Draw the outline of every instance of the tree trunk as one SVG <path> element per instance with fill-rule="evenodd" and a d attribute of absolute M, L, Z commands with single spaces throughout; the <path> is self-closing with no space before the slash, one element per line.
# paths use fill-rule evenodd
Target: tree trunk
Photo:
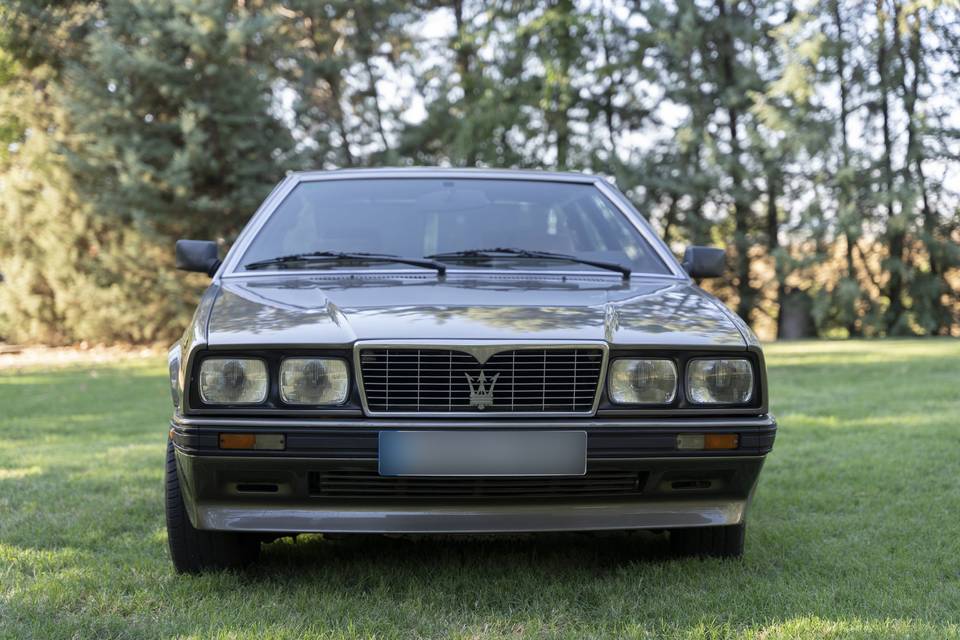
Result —
<path fill-rule="evenodd" d="M 845 172 L 850 169 L 850 154 L 848 130 L 849 108 L 849 91 L 847 81 L 844 32 L 839 0 L 831 0 L 831 10 L 837 33 L 837 48 L 836 61 L 840 95 L 841 164 L 841 171 Z M 854 199 L 851 195 L 849 185 L 845 181 L 838 186 L 838 209 L 841 213 L 840 221 L 845 242 L 845 269 L 847 278 L 855 282 L 857 278 L 853 255 L 858 235 L 853 232 L 851 220 L 849 214 L 854 204 Z M 848 319 L 846 326 L 849 337 L 860 335 L 855 314 Z M 854 217 L 858 216 L 854 210 Z"/>
<path fill-rule="evenodd" d="M 477 88 L 473 72 L 475 51 L 468 42 L 466 18 L 464 12 L 464 0 L 453 0 L 453 9 L 457 34 L 455 45 L 455 52 L 456 68 L 460 77 L 461 87 L 464 93 L 463 102 L 466 111 L 470 111 L 476 104 Z M 471 142 L 467 147 L 464 163 L 468 166 L 476 166 L 478 160 L 477 145 Z M 466 124 L 461 120 L 461 126 Z"/>
<path fill-rule="evenodd" d="M 569 121 L 570 99 L 569 79 L 574 57 L 573 51 L 577 46 L 566 19 L 576 13 L 572 0 L 558 0 L 555 10 L 565 18 L 559 26 L 554 19 L 551 23 L 551 37 L 558 55 L 554 63 L 558 66 L 556 75 L 560 79 L 546 85 L 551 105 L 546 114 L 547 125 L 554 138 L 556 154 L 556 165 L 558 169 L 566 169 L 569 164 L 570 142 L 570 125 Z"/>
<path fill-rule="evenodd" d="M 923 167 L 924 151 L 915 108 L 920 98 L 920 86 L 923 75 L 923 68 L 920 9 L 915 9 L 912 22 L 908 18 L 903 22 L 908 25 L 909 45 L 904 47 L 901 29 L 895 30 L 895 42 L 902 69 L 900 76 L 907 130 L 906 157 L 903 172 L 906 184 L 914 186 L 919 190 L 921 220 L 924 233 L 923 241 L 927 250 L 930 274 L 937 286 L 937 291 L 929 301 L 935 333 L 942 334 L 948 333 L 951 321 L 950 314 L 940 300 L 942 293 L 949 290 L 949 284 L 944 280 L 937 237 L 938 216 L 931 206 Z M 908 68 L 912 68 L 912 75 L 908 83 L 906 72 Z"/>
<path fill-rule="evenodd" d="M 887 19 L 882 0 L 876 0 L 876 8 L 878 24 L 878 43 L 877 70 L 880 81 L 879 85 L 883 148 L 882 161 L 884 196 L 887 212 L 887 238 L 889 254 L 888 270 L 889 274 L 886 290 L 889 306 L 885 315 L 885 325 L 888 333 L 896 333 L 900 331 L 901 321 L 904 311 L 903 298 L 903 279 L 905 232 L 900 221 L 895 219 L 894 198 L 894 178 L 892 164 L 893 148 L 889 94 L 892 89 L 888 64 L 889 51 L 886 38 Z"/>
<path fill-rule="evenodd" d="M 782 177 L 774 166 L 767 166 L 767 208 L 766 213 L 767 237 L 767 247 L 768 255 L 772 257 L 774 262 L 777 285 L 776 303 L 778 307 L 777 320 L 777 338 L 781 337 L 782 322 L 787 291 L 786 283 L 787 265 L 788 258 L 779 254 L 779 212 L 777 206 L 777 200 L 781 187 Z"/>
<path fill-rule="evenodd" d="M 747 195 L 739 130 L 740 103 L 729 103 L 726 109 L 729 140 L 731 150 L 729 171 L 733 187 L 735 225 L 734 244 L 736 252 L 735 271 L 738 296 L 737 313 L 748 323 L 756 302 L 756 289 L 750 284 L 751 260 L 749 254 L 750 244 L 750 202 Z M 727 9 L 725 0 L 716 0 L 716 5 L 722 25 L 721 35 L 718 41 L 718 52 L 721 58 L 724 88 L 732 89 L 736 86 L 735 68 L 735 57 L 736 53 L 727 18 Z"/>

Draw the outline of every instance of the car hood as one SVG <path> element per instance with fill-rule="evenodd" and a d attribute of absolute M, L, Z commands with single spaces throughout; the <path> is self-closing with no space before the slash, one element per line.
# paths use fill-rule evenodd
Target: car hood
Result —
<path fill-rule="evenodd" d="M 328 276 L 285 274 L 223 279 L 207 322 L 207 341 L 210 346 L 348 346 L 357 340 L 605 340 L 612 346 L 644 346 L 745 347 L 745 326 L 713 297 L 686 281 L 670 278 L 635 277 L 627 283 L 607 276 L 475 275 L 450 274 L 445 278 L 377 274 Z"/>

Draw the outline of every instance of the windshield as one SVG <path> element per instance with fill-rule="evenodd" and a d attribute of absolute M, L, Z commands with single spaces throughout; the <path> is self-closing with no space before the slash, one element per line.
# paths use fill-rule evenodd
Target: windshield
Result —
<path fill-rule="evenodd" d="M 285 256 L 318 252 L 365 252 L 413 258 L 501 247 L 566 254 L 577 258 L 618 263 L 637 273 L 670 274 L 669 270 L 642 235 L 600 191 L 589 184 L 487 179 L 379 179 L 333 180 L 300 183 L 282 202 L 256 236 L 241 260 L 243 265 Z M 452 256 L 441 258 L 455 268 L 484 268 L 493 264 L 498 268 L 577 270 L 592 270 L 596 268 L 545 258 L 499 255 L 480 261 Z M 402 263 L 351 264 L 334 262 L 282 262 L 262 269 L 410 268 Z"/>

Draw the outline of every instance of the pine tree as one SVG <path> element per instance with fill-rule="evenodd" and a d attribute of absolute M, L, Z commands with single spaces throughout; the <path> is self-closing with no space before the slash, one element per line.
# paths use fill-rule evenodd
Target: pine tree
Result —
<path fill-rule="evenodd" d="M 150 342 L 171 337 L 191 306 L 193 297 L 169 266 L 170 246 L 150 242 L 130 226 L 96 214 L 90 202 L 79 192 L 75 179 L 59 151 L 70 132 L 67 113 L 60 103 L 55 83 L 56 72 L 52 66 L 42 65 L 29 70 L 20 69 L 15 80 L 7 83 L 0 94 L 0 118 L 15 114 L 22 132 L 6 160 L 0 190 L 0 268 L 5 280 L 0 286 L 0 307 L 3 311 L 4 335 L 9 340 L 51 344 L 70 343 L 82 340 Z"/>
<path fill-rule="evenodd" d="M 0 122 L 11 123 L 14 140 L 0 185 L 0 270 L 5 278 L 0 293 L 7 338 L 57 343 L 84 339 L 148 341 L 173 338 L 188 315 L 197 293 L 172 267 L 172 240 L 180 236 L 231 238 L 283 172 L 278 150 L 289 150 L 285 130 L 270 112 L 269 76 L 258 61 L 256 44 L 264 33 L 266 17 L 220 2 L 193 3 L 159 0 L 147 3 L 111 3 L 109 10 L 84 3 L 38 5 L 27 3 L 4 12 L 3 49 L 17 61 L 0 95 Z"/>
<path fill-rule="evenodd" d="M 146 233 L 168 240 L 180 237 L 223 238 L 232 239 L 281 176 L 292 145 L 289 133 L 274 110 L 269 54 L 263 43 L 269 41 L 273 18 L 254 3 L 238 5 L 224 0 L 121 0 L 109 3 L 96 17 L 99 26 L 86 37 L 87 54 L 65 66 L 64 94 L 74 131 L 67 145 L 71 170 L 98 213 L 131 222 Z"/>

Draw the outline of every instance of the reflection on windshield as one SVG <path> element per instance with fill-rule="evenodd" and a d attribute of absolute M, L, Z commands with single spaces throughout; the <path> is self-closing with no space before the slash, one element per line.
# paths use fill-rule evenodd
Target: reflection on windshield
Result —
<path fill-rule="evenodd" d="M 642 235 L 598 189 L 588 184 L 486 179 L 404 179 L 331 180 L 301 183 L 285 199 L 253 240 L 241 263 L 268 261 L 281 256 L 319 252 L 368 252 L 416 258 L 484 247 L 514 247 L 524 251 L 563 253 L 585 260 L 618 264 L 638 273 L 669 274 L 669 270 Z M 555 260 L 522 260 L 509 256 L 497 256 L 498 268 L 570 269 Z M 583 270 L 595 270 L 594 266 L 582 265 Z"/>

